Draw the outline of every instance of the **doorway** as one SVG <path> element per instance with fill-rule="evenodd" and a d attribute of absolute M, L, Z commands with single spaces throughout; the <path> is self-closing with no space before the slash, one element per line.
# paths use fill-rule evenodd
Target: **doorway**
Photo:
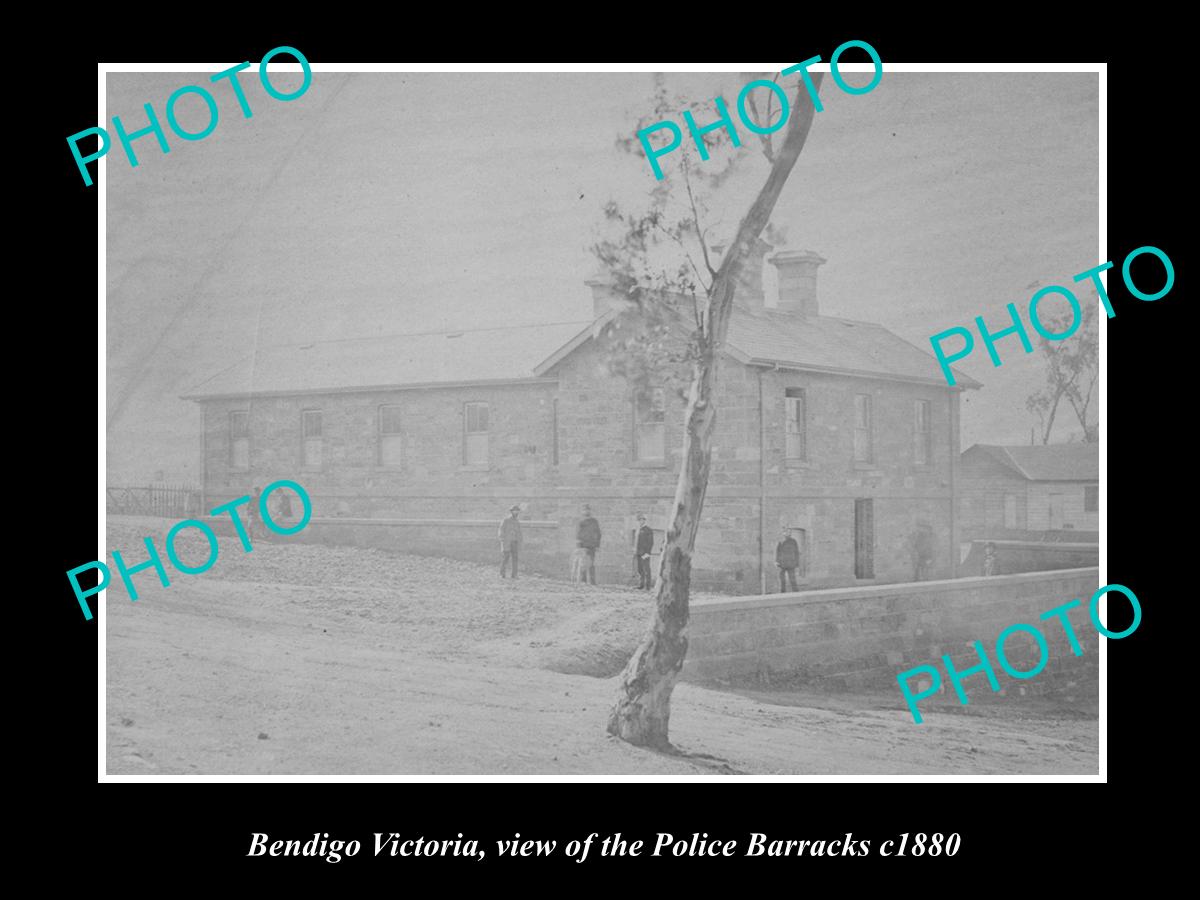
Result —
<path fill-rule="evenodd" d="M 874 539 L 873 516 L 873 499 L 855 499 L 854 512 L 855 578 L 860 579 L 874 579 L 873 553 Z"/>
<path fill-rule="evenodd" d="M 1051 493 L 1049 496 L 1049 530 L 1053 531 L 1062 529 L 1064 520 L 1063 503 L 1063 495 L 1060 493 Z"/>

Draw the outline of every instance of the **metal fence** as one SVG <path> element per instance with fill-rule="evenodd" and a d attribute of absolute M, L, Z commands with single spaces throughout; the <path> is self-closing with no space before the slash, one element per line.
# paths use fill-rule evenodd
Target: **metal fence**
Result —
<path fill-rule="evenodd" d="M 106 487 L 106 508 L 108 513 L 146 515 L 168 517 L 186 517 L 195 514 L 200 508 L 200 490 L 189 486 L 174 486 L 163 485 L 143 487 Z"/>

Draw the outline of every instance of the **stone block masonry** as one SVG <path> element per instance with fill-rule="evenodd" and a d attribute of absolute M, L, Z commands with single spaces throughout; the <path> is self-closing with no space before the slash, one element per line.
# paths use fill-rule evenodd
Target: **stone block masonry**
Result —
<path fill-rule="evenodd" d="M 330 388 L 326 390 L 205 395 L 201 452 L 205 502 L 243 495 L 280 473 L 299 472 L 314 501 L 314 524 L 305 539 L 383 547 L 401 551 L 490 563 L 497 552 L 495 529 L 512 503 L 522 506 L 521 521 L 552 522 L 522 554 L 522 566 L 566 580 L 582 505 L 588 502 L 605 535 L 596 562 L 600 584 L 635 586 L 632 542 L 638 512 L 646 515 L 661 551 L 681 461 L 684 407 L 669 377 L 663 385 L 661 430 L 637 424 L 644 396 L 608 368 L 613 337 L 601 333 L 533 377 L 495 382 Z M 797 586 L 808 589 L 954 576 L 959 552 L 954 500 L 958 447 L 958 394 L 935 383 L 754 365 L 723 356 L 708 490 L 691 569 L 696 590 L 757 595 L 779 584 L 774 550 L 785 527 L 801 547 Z M 848 342 L 869 341 L 878 329 L 839 318 L 820 326 Z M 788 308 L 815 303 L 812 286 Z M 774 311 L 771 320 L 777 324 L 793 313 Z"/>
<path fill-rule="evenodd" d="M 1086 602 L 1100 585 L 1098 569 L 1092 567 L 1044 572 L 835 589 L 778 595 L 693 601 L 689 629 L 689 649 L 682 677 L 695 682 L 776 683 L 831 690 L 877 689 L 895 693 L 897 673 L 948 654 L 964 668 L 978 661 L 971 645 L 976 639 L 991 647 L 999 633 L 1017 621 L 1038 624 L 1041 613 L 1080 597 L 1085 604 L 1071 615 L 1085 653 L 1075 657 L 1062 628 L 1043 628 L 1050 648 L 1050 661 L 1035 680 L 1018 682 L 997 670 L 1006 697 L 1047 696 L 1070 702 L 1090 700 L 1098 694 L 1099 639 L 1087 619 Z M 1036 662 L 1033 647 L 1027 661 L 1015 639 L 1010 657 L 1018 669 Z M 969 691 L 972 701 L 996 698 L 981 676 L 979 691 Z M 952 688 L 946 688 L 950 700 L 957 704 Z"/>

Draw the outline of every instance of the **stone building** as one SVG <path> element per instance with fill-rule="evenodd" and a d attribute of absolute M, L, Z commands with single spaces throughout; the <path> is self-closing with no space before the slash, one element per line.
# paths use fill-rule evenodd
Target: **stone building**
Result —
<path fill-rule="evenodd" d="M 1094 443 L 1022 446 L 973 445 L 962 454 L 960 488 L 961 535 L 963 540 L 1044 537 L 1048 532 L 1057 537 L 1076 536 L 1082 540 L 1098 540 L 1099 522 L 1099 445 Z"/>
<path fill-rule="evenodd" d="M 679 464 L 684 405 L 666 385 L 639 391 L 609 372 L 606 353 L 613 329 L 627 320 L 604 283 L 593 280 L 594 321 L 325 342 L 269 349 L 201 384 L 187 396 L 203 406 L 202 469 L 206 508 L 278 478 L 297 479 L 314 499 L 314 518 L 307 537 L 498 563 L 496 528 L 511 503 L 521 504 L 526 545 L 521 564 L 565 577 L 581 503 L 589 503 L 605 534 L 597 560 L 600 583 L 631 584 L 634 568 L 631 546 L 637 513 L 646 512 L 660 549 Z M 768 260 L 778 269 L 779 303 L 768 308 L 762 289 L 763 249 L 741 288 L 720 365 L 720 398 L 710 481 L 692 569 L 696 586 L 745 594 L 777 589 L 774 549 L 783 527 L 791 528 L 802 548 L 801 588 L 906 581 L 914 578 L 914 544 L 933 546 L 932 578 L 954 574 L 959 541 L 955 495 L 959 461 L 959 390 L 979 386 L 963 374 L 951 389 L 933 357 L 878 325 L 820 314 L 815 276 L 822 259 L 812 252 L 780 252 Z"/>

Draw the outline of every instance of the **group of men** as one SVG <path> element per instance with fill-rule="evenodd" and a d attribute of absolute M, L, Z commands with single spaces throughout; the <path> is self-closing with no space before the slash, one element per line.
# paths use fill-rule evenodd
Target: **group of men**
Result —
<path fill-rule="evenodd" d="M 582 506 L 582 515 L 576 527 L 576 537 L 577 551 L 580 555 L 580 580 L 586 583 L 596 584 L 595 559 L 601 544 L 602 532 L 598 520 L 593 516 L 589 505 Z M 519 555 L 522 539 L 519 517 L 521 510 L 519 504 L 509 508 L 509 514 L 500 524 L 498 536 L 501 550 L 500 577 L 504 578 L 511 567 L 511 578 L 516 579 Z M 640 590 L 650 590 L 654 584 L 650 564 L 654 542 L 653 530 L 647 525 L 646 515 L 639 513 L 637 517 L 638 527 L 635 538 L 634 555 Z"/>
<path fill-rule="evenodd" d="M 586 583 L 596 584 L 595 559 L 601 544 L 602 532 L 599 522 L 592 514 L 590 506 L 586 504 L 582 508 L 582 515 L 576 526 L 576 539 L 580 580 Z M 498 536 L 501 550 L 500 577 L 504 578 L 511 567 L 511 578 L 516 579 L 519 555 L 522 539 L 519 517 L 521 506 L 513 505 L 509 510 L 509 514 L 500 524 Z M 801 548 L 788 527 L 783 527 L 781 539 L 776 548 L 776 562 L 780 579 L 780 592 L 797 591 L 797 573 L 801 566 Z M 639 513 L 636 517 L 638 524 L 634 545 L 634 555 L 640 590 L 651 590 L 653 584 L 650 561 L 654 548 L 653 530 L 647 525 L 646 515 Z"/>

